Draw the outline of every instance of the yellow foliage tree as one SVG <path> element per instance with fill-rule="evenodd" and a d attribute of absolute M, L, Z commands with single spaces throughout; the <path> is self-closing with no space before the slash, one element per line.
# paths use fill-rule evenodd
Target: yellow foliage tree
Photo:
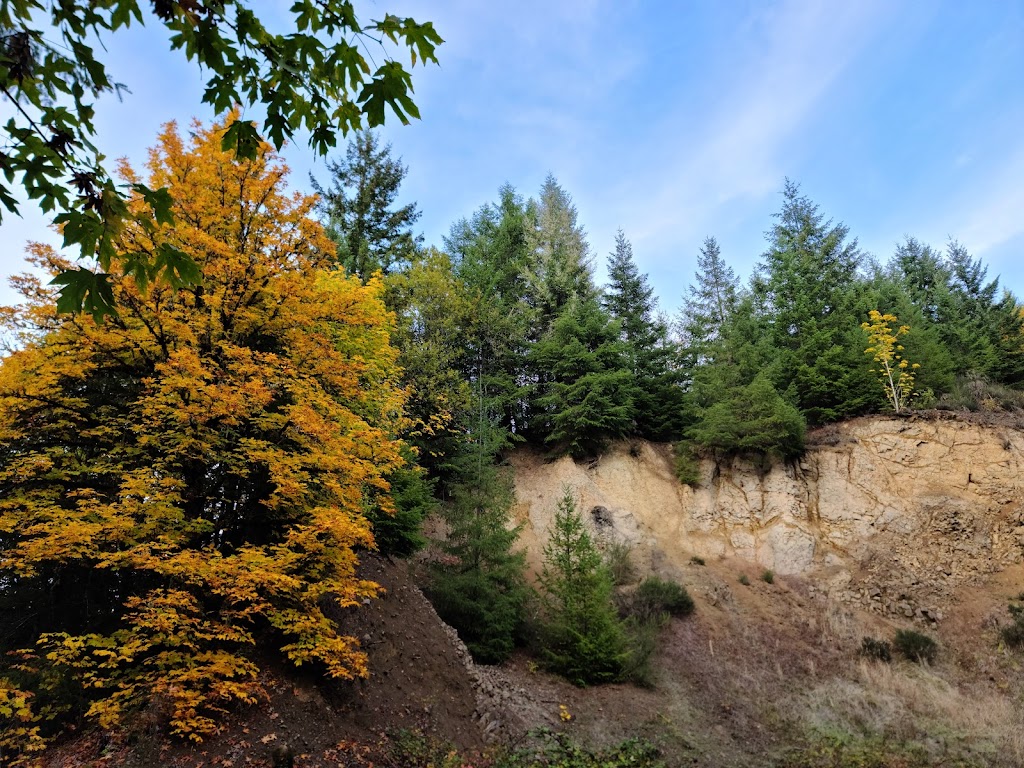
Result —
<path fill-rule="evenodd" d="M 896 413 L 900 413 L 909 401 L 913 391 L 915 371 L 921 366 L 917 363 L 911 364 L 899 354 L 905 350 L 898 340 L 909 332 L 909 326 L 900 326 L 894 331 L 891 324 L 898 323 L 898 318 L 891 314 L 882 314 L 876 310 L 870 310 L 869 321 L 861 324 L 862 329 L 868 333 L 869 345 L 865 351 L 880 367 L 872 371 L 878 373 L 886 396 Z"/>
<path fill-rule="evenodd" d="M 39 734 L 27 724 L 34 717 L 88 715 L 104 727 L 114 727 L 143 705 L 164 712 L 173 732 L 197 739 L 216 728 L 215 717 L 228 703 L 253 701 L 259 694 L 255 646 L 273 643 L 295 664 L 317 663 L 333 678 L 365 675 L 365 655 L 323 612 L 328 600 L 350 607 L 377 593 L 377 585 L 356 577 L 357 549 L 374 545 L 365 512 L 390 509 L 387 475 L 402 465 L 399 440 L 404 398 L 379 281 L 365 285 L 333 268 L 334 245 L 309 215 L 315 200 L 286 190 L 287 168 L 266 144 L 251 162 L 221 151 L 223 127 L 194 124 L 189 141 L 167 125 L 149 159 L 148 185 L 173 194 L 173 217 L 153 218 L 146 200 L 132 200 L 141 218 L 118 241 L 118 258 L 123 262 L 179 250 L 201 266 L 204 279 L 198 286 L 176 278 L 174 262 L 163 265 L 168 279 L 146 287 L 125 276 L 113 284 L 120 315 L 98 324 L 87 316 L 57 314 L 52 291 L 28 277 L 18 281 L 27 303 L 3 312 L 4 325 L 19 341 L 0 367 L 0 652 L 21 649 L 0 659 L 0 732 L 16 725 L 30 748 Z M 30 258 L 55 274 L 69 265 L 48 247 L 33 245 Z M 137 181 L 135 171 L 124 165 L 126 180 Z"/>

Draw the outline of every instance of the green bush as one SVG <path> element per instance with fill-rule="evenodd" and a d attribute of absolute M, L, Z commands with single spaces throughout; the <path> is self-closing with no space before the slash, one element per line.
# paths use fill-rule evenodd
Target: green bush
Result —
<path fill-rule="evenodd" d="M 761 576 L 761 580 L 769 584 L 773 584 L 775 577 L 773 570 L 769 569 L 765 569 Z"/>
<path fill-rule="evenodd" d="M 749 577 L 745 574 L 741 574 L 738 579 L 739 583 L 745 586 L 749 586 L 750 582 Z"/>
<path fill-rule="evenodd" d="M 1007 645 L 1017 648 L 1024 648 L 1024 605 L 1015 604 L 1011 603 L 1008 607 L 1010 613 L 1013 620 L 1012 624 L 1002 629 L 1001 634 L 1004 641 Z M 1024 599 L 1024 595 L 1020 595 L 1019 599 Z"/>
<path fill-rule="evenodd" d="M 933 638 L 913 630 L 898 630 L 894 638 L 893 645 L 905 658 L 912 661 L 932 663 L 935 659 L 938 651 L 938 645 Z"/>
<path fill-rule="evenodd" d="M 665 768 L 659 750 L 648 742 L 633 737 L 605 749 L 589 750 L 575 743 L 565 734 L 545 730 L 538 733 L 544 741 L 539 749 L 515 753 L 509 761 L 502 763 L 502 768 Z"/>
<path fill-rule="evenodd" d="M 946 765 L 967 766 L 962 763 L 935 762 L 922 746 L 896 743 L 878 736 L 851 736 L 843 734 L 817 737 L 810 745 L 791 750 L 780 764 L 780 768 L 935 768 Z"/>
<path fill-rule="evenodd" d="M 684 442 L 677 442 L 673 447 L 674 470 L 677 478 L 681 484 L 696 487 L 700 484 L 701 479 L 699 458 L 695 454 L 691 445 Z"/>
<path fill-rule="evenodd" d="M 979 375 L 959 376 L 951 390 L 936 401 L 935 407 L 944 410 L 993 411 L 1003 411 L 1012 412 L 1024 410 L 1024 392 L 990 381 Z"/>
<path fill-rule="evenodd" d="M 663 580 L 653 576 L 644 579 L 632 593 L 625 596 L 622 602 L 623 613 L 629 618 L 641 622 L 647 622 L 656 620 L 663 616 L 683 617 L 692 613 L 695 607 L 694 601 L 684 587 L 674 582 Z"/>
<path fill-rule="evenodd" d="M 876 639 L 871 637 L 863 637 L 860 652 L 862 656 L 879 661 L 890 662 L 892 657 L 892 646 L 888 641 Z"/>

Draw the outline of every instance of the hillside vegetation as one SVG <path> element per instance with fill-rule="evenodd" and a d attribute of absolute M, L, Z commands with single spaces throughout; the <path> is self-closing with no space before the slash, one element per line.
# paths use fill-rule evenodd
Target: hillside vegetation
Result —
<path fill-rule="evenodd" d="M 95 748 L 86 761 L 126 759 L 135 740 L 174 745 L 185 764 L 197 758 L 179 745 L 222 735 L 246 705 L 267 707 L 304 673 L 322 681 L 313 709 L 329 735 L 344 716 L 330 697 L 373 696 L 373 648 L 400 647 L 402 607 L 377 637 L 353 619 L 384 595 L 367 559 L 417 553 L 416 579 L 477 661 L 508 666 L 498 692 L 525 725 L 556 725 L 588 747 L 558 737 L 469 759 L 500 765 L 682 764 L 688 757 L 744 766 L 763 747 L 782 765 L 865 765 L 1000 764 L 1021 752 L 1004 725 L 1016 717 L 1019 692 L 1009 634 L 967 640 L 944 631 L 934 656 L 926 640 L 890 637 L 892 616 L 863 618 L 812 596 L 776 547 L 771 563 L 735 544 L 673 571 L 637 567 L 627 542 L 601 535 L 606 519 L 573 488 L 551 488 L 531 501 L 553 515 L 542 531 L 523 529 L 518 453 L 595 469 L 616 440 L 670 443 L 673 494 L 713 486 L 723 469 L 796 476 L 811 430 L 867 413 L 925 408 L 1015 412 L 1024 402 L 1024 318 L 1017 299 L 956 241 L 941 252 L 908 238 L 884 265 L 861 252 L 845 226 L 831 222 L 788 180 L 757 271 L 742 284 L 709 237 L 679 317 L 665 318 L 623 232 L 608 261 L 609 285 L 595 285 L 592 254 L 568 193 L 550 176 L 535 200 L 504 186 L 498 200 L 455 224 L 440 249 L 415 238 L 416 207 L 394 203 L 405 171 L 373 134 L 358 134 L 314 197 L 289 193 L 286 170 L 267 143 L 246 159 L 223 149 L 232 114 L 213 126 L 194 125 L 188 139 L 170 124 L 151 155 L 146 183 L 171 192 L 174 208 L 154 213 L 133 169 L 122 167 L 134 213 L 111 245 L 113 316 L 59 313 L 54 290 L 31 276 L 15 280 L 26 301 L 2 312 L 9 345 L 0 373 L 0 761 L 44 764 L 76 732 Z M 410 717 L 381 716 L 380 728 L 413 728 L 375 740 L 362 730 L 348 757 L 321 742 L 321 764 L 459 764 Z M 478 706 L 442 735 L 469 749 L 524 730 L 484 723 Z M 199 283 L 168 262 L 158 276 L 133 267 L 171 249 L 203 269 Z M 51 248 L 30 246 L 32 262 L 55 276 L 71 266 Z M 432 650 L 413 650 L 391 669 L 433 664 Z M 467 662 L 460 673 L 482 698 L 486 674 Z M 974 725 L 966 719 L 974 685 L 985 706 Z M 443 632 L 424 603 L 416 608 L 419 625 Z M 221 765 L 270 758 L 224 751 Z M 438 671 L 422 678 L 429 691 L 445 684 Z M 911 648 L 894 667 L 882 657 Z M 522 552 L 521 532 L 538 544 Z M 865 516 L 879 505 L 862 498 Z"/>

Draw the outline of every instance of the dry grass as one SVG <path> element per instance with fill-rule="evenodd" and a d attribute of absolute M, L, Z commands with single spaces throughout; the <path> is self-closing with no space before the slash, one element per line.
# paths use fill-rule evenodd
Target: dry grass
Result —
<path fill-rule="evenodd" d="M 980 759 L 991 765 L 1024 766 L 1024 733 L 1019 726 L 1024 714 L 1008 697 L 985 691 L 968 693 L 951 684 L 934 669 L 914 664 L 888 664 L 860 661 L 852 678 L 834 678 L 814 688 L 795 702 L 793 715 L 815 730 L 827 732 L 837 731 L 866 736 L 881 736 L 904 742 L 919 742 L 938 755 Z"/>

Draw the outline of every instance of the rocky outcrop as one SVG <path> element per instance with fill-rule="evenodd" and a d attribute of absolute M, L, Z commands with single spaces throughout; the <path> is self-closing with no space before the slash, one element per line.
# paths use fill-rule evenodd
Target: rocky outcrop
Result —
<path fill-rule="evenodd" d="M 577 464 L 567 457 L 548 463 L 541 454 L 524 450 L 514 454 L 518 519 L 525 524 L 524 541 L 536 565 L 557 499 L 569 488 L 598 538 L 629 543 L 644 568 L 662 572 L 682 565 L 692 557 L 746 559 L 781 574 L 813 574 L 816 587 L 841 600 L 862 603 L 885 613 L 932 620 L 941 618 L 940 598 L 958 584 L 978 578 L 1021 560 L 1024 544 L 1024 431 L 948 418 L 899 418 L 873 417 L 827 428 L 799 461 L 766 463 L 740 458 L 702 461 L 700 485 L 691 489 L 674 478 L 669 447 L 636 441 L 620 444 L 596 461 Z"/>

